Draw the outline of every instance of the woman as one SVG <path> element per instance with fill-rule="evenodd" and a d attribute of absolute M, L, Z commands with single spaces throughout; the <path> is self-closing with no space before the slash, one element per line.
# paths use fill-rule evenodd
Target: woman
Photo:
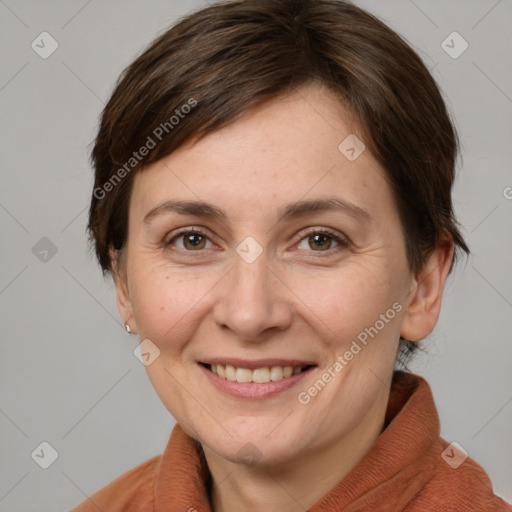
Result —
<path fill-rule="evenodd" d="M 124 72 L 103 113 L 92 156 L 96 174 L 88 227 L 103 271 L 113 273 L 118 307 L 128 332 L 140 336 L 140 355 L 156 392 L 177 421 L 164 453 L 129 471 L 73 510 L 78 511 L 251 511 L 255 510 L 506 511 L 512 508 L 494 494 L 486 472 L 460 448 L 439 438 L 439 420 L 428 384 L 419 376 L 394 370 L 397 359 L 404 362 L 418 341 L 429 335 L 438 320 L 444 284 L 458 251 L 469 252 L 456 224 L 451 198 L 458 141 L 438 88 L 417 54 L 396 34 L 367 12 L 340 0 L 245 0 L 212 5 L 186 18 L 160 37 Z"/>

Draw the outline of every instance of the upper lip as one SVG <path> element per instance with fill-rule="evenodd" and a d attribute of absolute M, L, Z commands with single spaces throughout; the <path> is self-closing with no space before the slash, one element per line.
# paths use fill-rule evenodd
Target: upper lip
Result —
<path fill-rule="evenodd" d="M 213 365 L 213 364 L 230 365 L 239 368 L 255 369 L 275 366 L 279 366 L 283 367 L 287 366 L 296 367 L 312 366 L 316 364 L 313 361 L 294 359 L 274 358 L 249 360 L 237 358 L 211 358 L 199 361 L 204 364 Z"/>

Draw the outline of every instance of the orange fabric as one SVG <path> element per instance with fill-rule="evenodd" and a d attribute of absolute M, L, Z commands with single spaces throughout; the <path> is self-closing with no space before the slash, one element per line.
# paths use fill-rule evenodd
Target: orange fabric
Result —
<path fill-rule="evenodd" d="M 386 415 L 386 427 L 376 442 L 355 468 L 311 508 L 308 512 L 358 511 L 377 512 L 511 512 L 512 507 L 493 493 L 491 482 L 482 468 L 469 457 L 455 470 L 440 455 L 449 444 L 439 437 L 439 420 L 429 385 L 423 378 L 413 374 L 396 372 L 394 378 Z M 123 474 L 106 487 L 91 496 L 70 512 L 211 512 L 207 489 L 209 474 L 201 451 L 194 440 L 176 423 L 163 455 L 158 455 Z"/>

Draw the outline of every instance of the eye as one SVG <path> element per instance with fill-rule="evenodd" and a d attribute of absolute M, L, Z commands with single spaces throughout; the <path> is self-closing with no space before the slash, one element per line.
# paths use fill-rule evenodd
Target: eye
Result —
<path fill-rule="evenodd" d="M 300 241 L 298 247 L 301 249 L 310 248 L 314 252 L 328 252 L 334 249 L 340 250 L 349 247 L 349 243 L 346 239 L 334 232 L 324 229 L 317 229 L 306 233 Z M 300 245 L 306 243 L 307 247 L 302 246 Z"/>
<path fill-rule="evenodd" d="M 176 235 L 168 242 L 164 245 L 168 246 L 171 245 L 175 245 L 174 242 L 177 241 L 182 240 L 182 244 L 176 244 L 179 249 L 186 251 L 199 251 L 206 248 L 206 242 L 211 242 L 208 237 L 207 234 L 197 229 L 187 229 L 180 232 Z"/>

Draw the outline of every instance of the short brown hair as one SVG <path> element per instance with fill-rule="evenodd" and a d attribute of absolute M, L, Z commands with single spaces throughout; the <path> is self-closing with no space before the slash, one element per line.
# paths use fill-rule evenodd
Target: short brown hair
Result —
<path fill-rule="evenodd" d="M 217 3 L 189 15 L 159 37 L 123 72 L 101 117 L 101 123 L 91 156 L 95 171 L 95 183 L 90 209 L 88 230 L 104 274 L 113 270 L 109 247 L 121 251 L 126 241 L 129 198 L 135 172 L 169 154 L 193 136 L 199 138 L 236 120 L 249 109 L 301 86 L 315 82 L 325 85 L 336 94 L 356 119 L 367 147 L 385 169 L 396 201 L 403 227 L 410 270 L 417 273 L 441 236 L 450 235 L 457 250 L 469 251 L 455 221 L 451 196 L 458 145 L 457 136 L 438 87 L 420 58 L 400 36 L 371 14 L 346 1 L 338 0 L 241 0 Z M 153 145 L 143 159 L 134 158 L 134 151 Z M 155 141 L 155 131 L 162 136 L 154 146 L 149 140 Z"/>

